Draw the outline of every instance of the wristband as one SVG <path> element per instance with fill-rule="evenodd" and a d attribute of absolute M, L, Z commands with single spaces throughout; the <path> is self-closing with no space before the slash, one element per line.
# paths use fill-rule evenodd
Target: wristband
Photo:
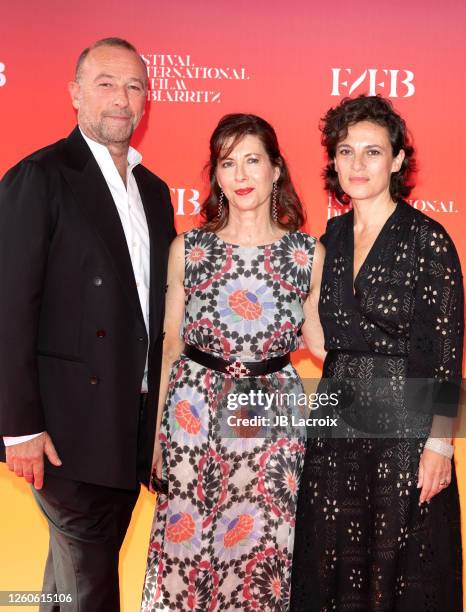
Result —
<path fill-rule="evenodd" d="M 448 458 L 448 459 L 452 459 L 454 450 L 454 446 L 445 442 L 438 438 L 428 438 L 425 444 L 424 448 L 431 450 Z"/>

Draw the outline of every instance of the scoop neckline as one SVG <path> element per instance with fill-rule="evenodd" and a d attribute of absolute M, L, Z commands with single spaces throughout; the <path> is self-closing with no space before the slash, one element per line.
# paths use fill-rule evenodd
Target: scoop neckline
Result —
<path fill-rule="evenodd" d="M 287 232 L 278 239 L 270 243 L 265 244 L 261 245 L 241 245 L 228 242 L 219 237 L 217 233 L 212 232 L 218 241 L 222 243 L 227 246 L 230 246 L 235 248 L 248 249 L 253 249 L 271 247 L 279 243 L 293 232 Z"/>

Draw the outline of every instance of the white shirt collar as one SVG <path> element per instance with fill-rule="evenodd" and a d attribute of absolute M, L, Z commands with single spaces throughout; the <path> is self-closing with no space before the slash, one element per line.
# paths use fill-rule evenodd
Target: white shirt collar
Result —
<path fill-rule="evenodd" d="M 115 165 L 108 149 L 106 146 L 99 143 L 87 136 L 79 126 L 81 134 L 91 150 L 99 166 L 108 167 L 109 163 Z M 130 146 L 128 150 L 127 159 L 129 172 L 132 172 L 134 167 L 141 163 L 142 159 L 142 155 L 134 148 Z"/>

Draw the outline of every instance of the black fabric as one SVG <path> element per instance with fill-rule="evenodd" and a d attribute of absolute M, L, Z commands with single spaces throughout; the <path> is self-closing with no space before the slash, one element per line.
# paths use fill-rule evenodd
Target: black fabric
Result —
<path fill-rule="evenodd" d="M 73 603 L 64 605 L 62 609 L 72 612 L 78 611 L 93 612 L 120 611 L 119 596 L 118 557 L 139 493 L 139 486 L 134 490 L 116 489 L 58 478 L 48 475 L 42 490 L 33 490 L 37 502 L 49 525 L 50 541 L 44 576 L 43 593 L 71 595 Z M 57 605 L 43 604 L 40 608 L 41 612 L 55 612 L 59 610 Z"/>
<path fill-rule="evenodd" d="M 136 166 L 134 173 L 144 207 L 149 231 L 151 256 L 150 327 L 149 338 L 146 331 L 127 245 L 117 210 L 103 176 L 88 146 L 77 127 L 69 137 L 31 155 L 7 172 L 0 185 L 0 275 L 2 282 L 0 301 L 0 436 L 15 436 L 48 431 L 64 464 L 58 469 L 46 463 L 46 472 L 79 481 L 131 489 L 137 484 L 138 437 L 145 450 L 145 464 L 138 475 L 148 484 L 156 420 L 157 400 L 161 360 L 163 314 L 169 244 L 174 236 L 173 211 L 167 186 L 144 167 Z M 149 345 L 148 398 L 145 416 L 145 439 L 141 440 L 139 429 L 140 390 Z"/>
<path fill-rule="evenodd" d="M 328 352 L 319 391 L 335 391 L 340 401 L 331 414 L 338 419 L 338 428 L 308 439 L 304 468 L 299 492 L 292 574 L 291 610 L 295 612 L 354 611 L 406 612 L 418 611 L 462 611 L 462 566 L 459 499 L 454 464 L 451 484 L 428 503 L 420 506 L 417 485 L 419 460 L 435 414 L 456 415 L 462 360 L 463 332 L 463 294 L 460 264 L 450 237 L 440 225 L 401 201 L 382 229 L 353 283 L 353 213 L 330 220 L 323 240 L 326 249 L 319 308 Z M 410 395 L 412 378 L 419 382 L 417 402 Z"/>
<path fill-rule="evenodd" d="M 292 569 L 291 612 L 321 612 L 333 610 L 340 612 L 462 612 L 462 561 L 459 499 L 454 464 L 451 484 L 428 504 L 418 505 L 419 491 L 416 487 L 418 463 L 424 440 L 387 438 L 378 440 L 348 439 L 314 439 L 309 441 L 299 493 Z"/>
<path fill-rule="evenodd" d="M 149 463 L 152 468 L 153 446 L 148 444 L 147 435 L 147 431 L 150 426 L 148 419 L 149 407 L 148 394 L 143 392 L 140 396 L 138 432 L 137 453 L 137 476 L 139 482 L 146 483 L 147 476 L 146 473 L 146 468 Z"/>
<path fill-rule="evenodd" d="M 326 350 L 348 350 L 385 355 L 404 355 L 407 360 L 407 378 L 423 379 L 430 388 L 426 398 L 430 397 L 432 401 L 410 403 L 408 407 L 422 412 L 452 416 L 456 415 L 461 384 L 464 325 L 464 304 L 462 274 L 457 252 L 447 232 L 439 223 L 401 201 L 382 229 L 353 283 L 353 212 L 329 220 L 326 233 L 321 239 L 327 250 L 324 266 L 319 312 L 324 331 Z"/>
<path fill-rule="evenodd" d="M 284 367 L 290 363 L 290 353 L 276 357 L 270 359 L 257 362 L 243 362 L 237 367 L 243 371 L 242 376 L 262 376 L 279 371 Z M 235 360 L 229 361 L 219 358 L 212 354 L 198 349 L 191 345 L 186 345 L 184 351 L 184 355 L 190 359 L 203 366 L 224 373 L 231 373 L 229 369 L 235 364 Z"/>

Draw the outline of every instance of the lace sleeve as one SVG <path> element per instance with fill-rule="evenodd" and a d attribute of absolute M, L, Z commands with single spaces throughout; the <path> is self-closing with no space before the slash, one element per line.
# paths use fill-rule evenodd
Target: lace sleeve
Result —
<path fill-rule="evenodd" d="M 424 397 L 425 406 L 416 408 L 424 412 L 452 417 L 456 416 L 458 405 L 462 373 L 462 361 L 464 326 L 464 305 L 462 276 L 460 263 L 454 244 L 445 230 L 438 224 L 432 224 L 420 228 L 421 245 L 418 263 L 418 275 L 414 311 L 410 331 L 410 346 L 408 360 L 408 376 L 423 382 L 423 387 L 429 391 Z"/>

